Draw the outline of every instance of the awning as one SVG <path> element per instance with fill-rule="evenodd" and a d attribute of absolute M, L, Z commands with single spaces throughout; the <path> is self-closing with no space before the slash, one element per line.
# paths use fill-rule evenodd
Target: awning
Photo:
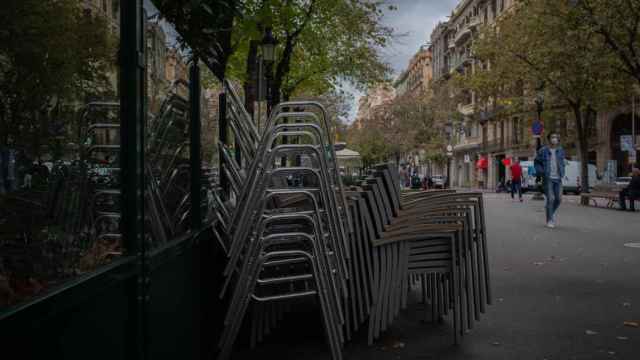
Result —
<path fill-rule="evenodd" d="M 339 151 L 336 151 L 336 157 L 340 159 L 345 159 L 360 158 L 360 154 L 356 151 L 351 150 L 346 148 L 343 149 Z"/>

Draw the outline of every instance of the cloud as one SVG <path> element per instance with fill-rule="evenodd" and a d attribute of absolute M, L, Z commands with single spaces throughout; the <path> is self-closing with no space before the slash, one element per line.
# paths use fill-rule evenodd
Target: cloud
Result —
<path fill-rule="evenodd" d="M 391 65 L 395 76 L 399 75 L 407 66 L 411 58 L 418 50 L 420 46 L 430 41 L 430 34 L 439 21 L 445 21 L 460 0 L 392 0 L 388 2 L 396 6 L 397 10 L 385 10 L 383 21 L 384 25 L 393 28 L 395 33 L 401 35 L 389 48 L 383 49 L 383 59 Z M 346 85 L 345 90 L 351 91 L 354 95 L 355 101 L 350 117 L 351 121 L 355 120 L 358 106 L 358 101 L 363 94 Z"/>
<path fill-rule="evenodd" d="M 384 24 L 393 28 L 397 34 L 406 34 L 400 37 L 389 49 L 383 50 L 385 59 L 392 65 L 395 75 L 399 75 L 407 65 L 412 56 L 416 53 L 420 46 L 430 41 L 430 35 L 432 30 L 439 21 L 446 21 L 447 17 L 460 0 L 393 0 L 389 2 L 398 8 L 394 11 L 386 11 L 383 20 Z"/>

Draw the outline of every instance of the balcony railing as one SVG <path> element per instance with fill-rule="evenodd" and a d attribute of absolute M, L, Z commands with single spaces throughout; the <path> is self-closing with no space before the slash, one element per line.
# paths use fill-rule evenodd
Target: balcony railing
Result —
<path fill-rule="evenodd" d="M 455 37 L 454 41 L 456 45 L 462 44 L 462 43 L 470 38 L 474 30 L 479 26 L 480 22 L 478 18 L 473 18 L 469 23 L 464 25 L 458 32 Z"/>
<path fill-rule="evenodd" d="M 505 142 L 503 138 L 499 138 L 501 139 L 495 139 L 483 141 L 482 148 L 485 152 L 491 153 L 492 152 L 500 152 L 505 150 L 506 149 L 505 144 Z"/>

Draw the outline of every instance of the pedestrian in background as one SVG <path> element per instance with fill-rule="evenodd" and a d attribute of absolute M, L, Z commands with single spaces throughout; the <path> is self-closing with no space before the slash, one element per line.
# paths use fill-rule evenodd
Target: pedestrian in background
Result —
<path fill-rule="evenodd" d="M 639 165 L 635 165 L 632 167 L 631 180 L 628 186 L 623 189 L 619 192 L 619 198 L 620 210 L 626 211 L 626 200 L 629 199 L 630 203 L 629 211 L 635 211 L 635 201 L 640 199 L 640 170 Z"/>
<path fill-rule="evenodd" d="M 519 163 L 519 159 L 513 159 L 510 169 L 511 169 L 511 195 L 512 201 L 515 197 L 516 192 L 521 203 L 523 201 L 522 192 L 522 168 Z"/>
<path fill-rule="evenodd" d="M 534 161 L 537 175 L 542 177 L 544 190 L 546 201 L 546 227 L 551 228 L 557 227 L 557 212 L 561 203 L 562 191 L 562 181 L 565 171 L 565 152 L 560 143 L 560 136 L 555 133 L 550 133 L 548 137 L 549 145 L 541 147 L 537 154 L 535 161 Z"/>
<path fill-rule="evenodd" d="M 403 164 L 399 172 L 400 184 L 400 190 L 404 190 L 406 182 L 407 176 L 407 170 L 405 165 Z"/>

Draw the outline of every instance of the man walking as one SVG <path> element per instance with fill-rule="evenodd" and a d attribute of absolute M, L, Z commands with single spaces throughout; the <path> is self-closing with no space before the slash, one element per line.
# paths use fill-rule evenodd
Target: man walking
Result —
<path fill-rule="evenodd" d="M 548 228 L 554 228 L 557 224 L 557 218 L 556 213 L 561 203 L 562 189 L 562 180 L 565 174 L 565 154 L 564 150 L 560 145 L 560 136 L 555 133 L 550 133 L 548 137 L 549 142 L 549 146 L 544 146 L 538 151 L 535 164 L 537 174 L 542 177 L 546 201 L 546 219 Z"/>
<path fill-rule="evenodd" d="M 510 168 L 511 170 L 511 196 L 512 200 L 514 199 L 516 192 L 519 197 L 519 201 L 521 202 L 523 201 L 522 194 L 522 168 L 519 163 L 519 159 L 514 159 Z"/>
<path fill-rule="evenodd" d="M 632 178 L 628 186 L 621 190 L 619 194 L 619 202 L 621 210 L 626 211 L 626 200 L 629 199 L 630 203 L 630 211 L 635 211 L 635 200 L 640 200 L 640 169 L 638 165 L 634 165 L 632 169 Z"/>

